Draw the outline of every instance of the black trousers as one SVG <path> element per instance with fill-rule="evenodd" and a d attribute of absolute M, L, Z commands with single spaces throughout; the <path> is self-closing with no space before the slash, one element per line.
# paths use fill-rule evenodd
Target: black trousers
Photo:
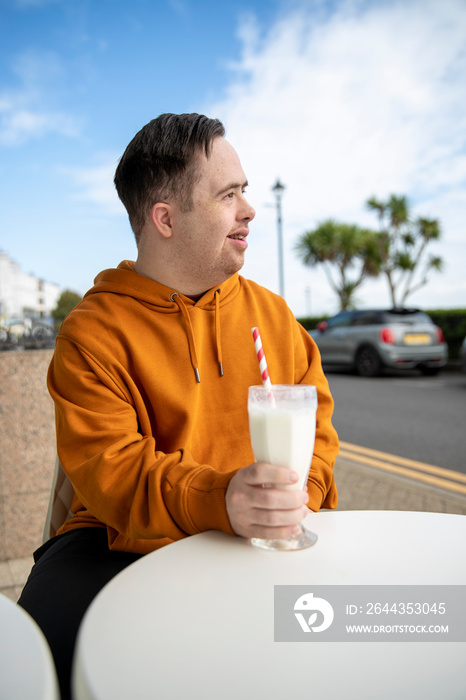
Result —
<path fill-rule="evenodd" d="M 83 616 L 93 599 L 109 580 L 143 555 L 108 550 L 107 529 L 99 528 L 83 528 L 72 531 L 51 539 L 34 553 L 34 565 L 18 602 L 34 619 L 42 630 L 50 646 L 57 670 L 62 700 L 68 700 L 71 696 L 71 667 L 77 632 Z"/>

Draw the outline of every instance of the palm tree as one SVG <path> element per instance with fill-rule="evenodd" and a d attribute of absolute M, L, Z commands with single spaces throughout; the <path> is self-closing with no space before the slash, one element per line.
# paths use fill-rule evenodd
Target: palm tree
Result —
<path fill-rule="evenodd" d="M 354 294 L 368 276 L 375 276 L 379 274 L 381 261 L 376 233 L 353 224 L 347 224 L 338 222 L 333 219 L 324 220 L 313 230 L 303 233 L 298 240 L 295 249 L 302 262 L 308 266 L 322 265 L 324 269 L 331 287 L 339 297 L 341 310 L 354 307 Z M 349 278 L 349 271 L 355 268 L 359 268 L 355 276 Z M 337 280 L 332 273 L 332 268 L 336 268 L 337 274 Z"/>
<path fill-rule="evenodd" d="M 407 234 L 407 228 L 409 220 L 408 206 L 406 196 L 401 196 L 391 195 L 387 202 L 382 202 L 374 197 L 371 197 L 367 202 L 367 206 L 378 213 L 380 230 L 378 238 L 382 272 L 386 275 L 388 283 L 393 306 L 396 306 L 396 288 L 395 273 L 397 269 L 400 269 L 397 256 L 392 256 L 392 251 L 397 248 L 403 235 Z"/>
<path fill-rule="evenodd" d="M 424 255 L 425 249 L 429 242 L 439 240 L 441 236 L 441 230 L 438 220 L 434 219 L 428 219 L 420 217 L 415 221 L 415 229 L 416 233 L 411 237 L 407 243 L 411 254 L 405 253 L 406 258 L 402 267 L 400 263 L 400 268 L 406 272 L 404 283 L 404 287 L 401 294 L 401 306 L 403 306 L 408 296 L 426 284 L 428 280 L 428 272 L 431 270 L 441 271 L 443 268 L 443 261 L 441 257 L 432 255 L 428 257 L 421 269 L 421 261 Z M 420 278 L 415 284 L 414 280 L 414 276 L 417 271 Z"/>
<path fill-rule="evenodd" d="M 428 282 L 428 271 L 433 270 L 441 271 L 444 261 L 439 256 L 431 256 L 425 261 L 425 249 L 429 242 L 437 240 L 441 237 L 441 230 L 438 220 L 422 218 L 412 221 L 406 196 L 398 196 L 392 194 L 385 203 L 372 196 L 366 203 L 367 207 L 377 213 L 379 220 L 378 246 L 381 262 L 381 270 L 386 276 L 389 287 L 392 305 L 403 307 L 408 297 Z"/>

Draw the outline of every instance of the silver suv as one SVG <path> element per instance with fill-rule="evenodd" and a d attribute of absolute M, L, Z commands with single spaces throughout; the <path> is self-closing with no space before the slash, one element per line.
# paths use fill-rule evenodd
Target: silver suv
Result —
<path fill-rule="evenodd" d="M 434 375 L 447 363 L 448 349 L 441 329 L 435 325 L 428 315 L 418 309 L 361 310 L 343 311 L 328 320 L 319 323 L 316 330 L 309 332 L 320 349 L 323 365 L 346 366 L 353 368 L 360 376 L 371 377 L 379 375 L 384 367 L 413 369 L 418 367 L 424 375 Z"/>

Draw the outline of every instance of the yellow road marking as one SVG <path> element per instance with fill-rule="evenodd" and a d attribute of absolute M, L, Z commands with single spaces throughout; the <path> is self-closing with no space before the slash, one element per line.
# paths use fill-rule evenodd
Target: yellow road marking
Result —
<path fill-rule="evenodd" d="M 340 442 L 340 456 L 355 461 L 416 480 L 462 494 L 466 496 L 466 475 L 452 470 L 446 469 L 390 454 L 344 442 Z"/>
<path fill-rule="evenodd" d="M 340 445 L 343 449 L 352 451 L 384 460 L 388 462 L 405 466 L 432 474 L 442 475 L 446 478 L 448 478 L 466 483 L 466 475 L 456 471 L 431 465 L 421 462 L 372 449 L 359 446 L 344 442 L 340 442 Z"/>

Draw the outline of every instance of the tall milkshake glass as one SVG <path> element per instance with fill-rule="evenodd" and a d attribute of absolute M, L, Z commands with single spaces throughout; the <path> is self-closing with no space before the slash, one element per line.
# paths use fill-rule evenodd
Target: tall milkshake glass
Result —
<path fill-rule="evenodd" d="M 265 462 L 278 466 L 290 468 L 297 472 L 300 478 L 296 484 L 279 486 L 271 484 L 263 486 L 287 489 L 305 489 L 312 459 L 315 437 L 317 401 L 316 387 L 309 385 L 263 385 L 249 387 L 248 400 L 248 411 L 251 443 L 256 461 Z M 251 543 L 255 546 L 270 550 L 297 550 L 312 546 L 317 540 L 317 534 L 307 531 L 300 522 L 301 533 L 286 539 L 270 539 L 252 538 Z"/>

